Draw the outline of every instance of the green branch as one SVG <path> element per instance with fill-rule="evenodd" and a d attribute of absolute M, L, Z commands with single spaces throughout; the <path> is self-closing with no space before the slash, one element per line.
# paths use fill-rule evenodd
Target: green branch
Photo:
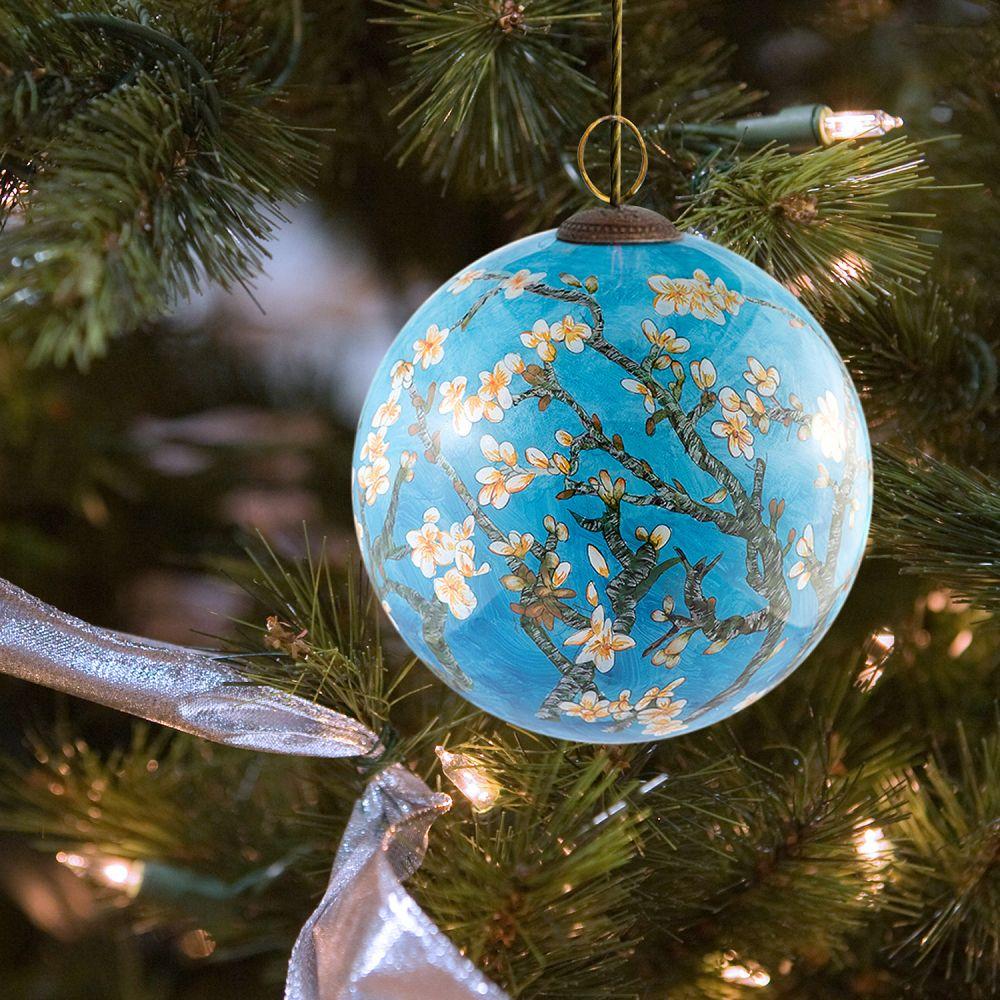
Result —
<path fill-rule="evenodd" d="M 230 287 L 251 282 L 264 266 L 266 243 L 281 215 L 280 204 L 294 199 L 310 168 L 309 144 L 264 107 L 270 81 L 252 77 L 249 68 L 258 55 L 261 8 L 250 4 L 248 24 L 216 9 L 164 4 L 155 29 L 98 3 L 55 18 L 50 6 L 31 2 L 19 18 L 6 14 L 0 56 L 5 72 L 0 78 L 0 158 L 24 166 L 23 224 L 8 227 L 0 237 L 0 258 L 13 263 L 0 274 L 0 337 L 29 343 L 35 360 L 75 361 L 81 365 L 106 350 L 109 340 L 163 314 L 207 281 Z"/>
<path fill-rule="evenodd" d="M 888 280 L 916 280 L 926 272 L 931 256 L 924 229 L 914 223 L 931 215 L 892 208 L 890 201 L 902 193 L 931 186 L 921 151 L 903 138 L 862 144 L 845 143 L 796 155 L 778 147 L 768 147 L 738 160 L 723 156 L 703 177 L 680 221 L 685 228 L 698 231 L 751 259 L 789 287 L 814 311 L 820 314 L 843 307 L 844 303 L 874 300 L 874 291 Z"/>
<path fill-rule="evenodd" d="M 934 458 L 882 447 L 876 452 L 874 533 L 882 553 L 900 561 L 902 572 L 925 575 L 955 590 L 958 595 L 990 611 L 1000 611 L 1000 485 L 995 478 L 958 468 Z"/>

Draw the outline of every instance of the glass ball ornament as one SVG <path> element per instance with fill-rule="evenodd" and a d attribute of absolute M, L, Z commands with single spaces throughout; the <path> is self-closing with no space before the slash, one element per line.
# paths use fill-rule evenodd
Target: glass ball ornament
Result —
<path fill-rule="evenodd" d="M 865 546 L 871 511 L 871 454 L 863 412 L 847 371 L 825 333 L 791 293 L 746 259 L 694 234 L 648 243 L 570 242 L 559 230 L 532 235 L 488 254 L 443 285 L 408 320 L 377 372 L 362 413 L 354 455 L 353 496 L 359 541 L 369 576 L 388 616 L 415 654 L 443 681 L 481 709 L 526 729 L 575 741 L 613 743 L 648 741 L 707 726 L 751 704 L 795 670 L 828 629 L 853 583 Z"/>

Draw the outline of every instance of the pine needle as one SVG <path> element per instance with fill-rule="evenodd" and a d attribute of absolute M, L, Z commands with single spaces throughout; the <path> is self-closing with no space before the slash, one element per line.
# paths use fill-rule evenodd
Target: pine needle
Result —
<path fill-rule="evenodd" d="M 893 199 L 902 193 L 931 186 L 921 150 L 904 138 L 858 144 L 844 143 L 796 155 L 778 147 L 768 147 L 736 160 L 722 156 L 706 171 L 680 220 L 683 227 L 703 234 L 748 257 L 796 293 L 809 308 L 820 315 L 852 302 L 869 301 L 891 281 L 913 281 L 926 273 L 931 257 L 924 229 L 915 222 L 930 218 L 929 213 L 913 213 L 891 207 Z"/>

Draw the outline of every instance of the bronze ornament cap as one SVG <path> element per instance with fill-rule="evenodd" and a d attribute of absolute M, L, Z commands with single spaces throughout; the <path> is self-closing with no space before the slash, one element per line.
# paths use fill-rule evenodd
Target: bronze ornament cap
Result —
<path fill-rule="evenodd" d="M 567 243 L 608 245 L 661 243 L 678 241 L 682 235 L 673 223 L 657 212 L 636 206 L 627 205 L 618 207 L 598 206 L 581 210 L 568 218 L 558 227 L 557 238 Z"/>

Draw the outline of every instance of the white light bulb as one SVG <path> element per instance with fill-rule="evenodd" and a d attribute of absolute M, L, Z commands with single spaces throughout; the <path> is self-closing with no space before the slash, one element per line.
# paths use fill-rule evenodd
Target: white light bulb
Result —
<path fill-rule="evenodd" d="M 471 758 L 461 753 L 451 753 L 441 746 L 437 746 L 435 751 L 441 763 L 443 772 L 469 801 L 476 812 L 485 812 L 492 808 L 500 794 L 500 784 Z"/>
<path fill-rule="evenodd" d="M 882 136 L 904 124 L 902 119 L 881 110 L 849 111 L 836 112 L 825 109 L 819 120 L 819 128 L 821 139 L 824 145 L 830 145 L 836 142 L 862 138 L 872 138 Z"/>
<path fill-rule="evenodd" d="M 730 952 L 724 959 L 724 963 L 721 972 L 721 978 L 727 982 L 750 988 L 762 988 L 768 986 L 771 981 L 769 973 L 757 963 L 751 960 L 743 961 L 729 957 Z"/>
<path fill-rule="evenodd" d="M 880 827 L 868 826 L 858 832 L 856 843 L 856 850 L 861 857 L 875 865 L 880 866 L 888 862 L 892 849 L 892 845 Z"/>
<path fill-rule="evenodd" d="M 871 690 L 883 675 L 883 668 L 893 651 L 895 644 L 895 637 L 893 631 L 887 627 L 876 631 L 871 635 L 865 645 L 866 658 L 865 663 L 855 679 L 856 686 L 865 691 Z"/>
<path fill-rule="evenodd" d="M 81 877 L 87 877 L 98 885 L 123 891 L 130 898 L 134 898 L 141 889 L 146 867 L 143 862 L 95 853 L 89 854 L 59 851 L 56 856 L 56 860 Z"/>

